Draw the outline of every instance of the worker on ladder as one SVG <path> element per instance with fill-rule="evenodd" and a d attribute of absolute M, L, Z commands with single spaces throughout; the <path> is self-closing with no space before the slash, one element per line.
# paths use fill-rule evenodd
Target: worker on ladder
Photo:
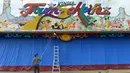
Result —
<path fill-rule="evenodd" d="M 35 72 L 39 73 L 40 71 L 39 63 L 42 59 L 42 57 L 38 57 L 38 54 L 35 54 L 33 60 L 32 60 L 34 68 L 34 73 L 37 73 Z"/>

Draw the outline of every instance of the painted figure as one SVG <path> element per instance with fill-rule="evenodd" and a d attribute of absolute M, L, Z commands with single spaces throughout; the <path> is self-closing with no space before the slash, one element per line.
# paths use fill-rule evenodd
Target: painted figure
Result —
<path fill-rule="evenodd" d="M 59 23 L 59 29 L 63 29 L 67 28 L 67 24 L 63 21 L 65 20 L 61 20 Z"/>
<path fill-rule="evenodd" d="M 49 28 L 49 26 L 51 22 L 50 20 L 45 20 L 47 21 L 42 21 L 40 26 L 39 29 L 46 30 L 50 29 Z"/>
<path fill-rule="evenodd" d="M 116 21 L 118 20 L 114 20 L 113 24 L 112 22 L 112 27 L 120 28 L 118 27 L 120 27 L 120 23 L 118 22 Z"/>
<path fill-rule="evenodd" d="M 79 19 L 76 19 L 74 23 L 75 25 L 75 30 L 80 30 L 81 26 L 80 28 L 80 23 Z"/>
<path fill-rule="evenodd" d="M 109 21 L 109 17 L 105 18 L 105 20 L 106 28 L 110 28 L 111 24 L 110 19 Z"/>
<path fill-rule="evenodd" d="M 76 25 L 72 22 L 70 22 L 70 24 L 68 26 L 70 30 L 74 30 L 75 26 Z"/>
<path fill-rule="evenodd" d="M 53 24 L 55 25 L 52 25 L 52 29 L 59 29 L 59 26 L 57 21 L 56 23 Z"/>
<path fill-rule="evenodd" d="M 104 22 L 103 18 L 100 18 L 100 25 L 101 23 L 100 27 L 103 28 L 104 28 Z"/>

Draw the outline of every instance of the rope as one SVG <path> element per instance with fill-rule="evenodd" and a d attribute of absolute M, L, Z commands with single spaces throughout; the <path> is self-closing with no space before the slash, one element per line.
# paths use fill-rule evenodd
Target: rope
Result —
<path fill-rule="evenodd" d="M 49 39 L 49 41 L 46 46 L 44 51 L 43 52 L 41 56 L 43 56 L 45 53 L 48 47 L 50 42 L 51 42 L 51 39 Z"/>

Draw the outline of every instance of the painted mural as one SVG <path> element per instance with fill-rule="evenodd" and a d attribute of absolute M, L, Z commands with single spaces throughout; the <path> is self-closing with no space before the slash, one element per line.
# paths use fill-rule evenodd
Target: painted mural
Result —
<path fill-rule="evenodd" d="M 120 6 L 118 10 L 117 16 L 111 16 L 111 11 L 110 11 L 113 7 L 107 5 L 105 6 L 100 3 L 90 4 L 89 4 L 82 2 L 67 1 L 63 2 L 51 3 L 29 3 L 24 4 L 22 8 L 19 8 L 19 12 L 20 16 L 17 16 L 17 17 L 11 14 L 11 8 L 10 4 L 11 0 L 4 0 L 3 3 L 3 8 L 2 13 L 0 16 L 0 30 L 1 32 L 8 31 L 129 31 L 130 29 L 130 16 L 125 12 L 125 8 L 121 7 Z"/>

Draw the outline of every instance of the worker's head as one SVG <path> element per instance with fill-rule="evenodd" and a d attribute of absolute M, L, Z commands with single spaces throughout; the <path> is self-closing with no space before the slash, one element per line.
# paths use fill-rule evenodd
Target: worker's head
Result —
<path fill-rule="evenodd" d="M 34 57 L 37 57 L 38 55 L 39 54 L 35 54 Z"/>

